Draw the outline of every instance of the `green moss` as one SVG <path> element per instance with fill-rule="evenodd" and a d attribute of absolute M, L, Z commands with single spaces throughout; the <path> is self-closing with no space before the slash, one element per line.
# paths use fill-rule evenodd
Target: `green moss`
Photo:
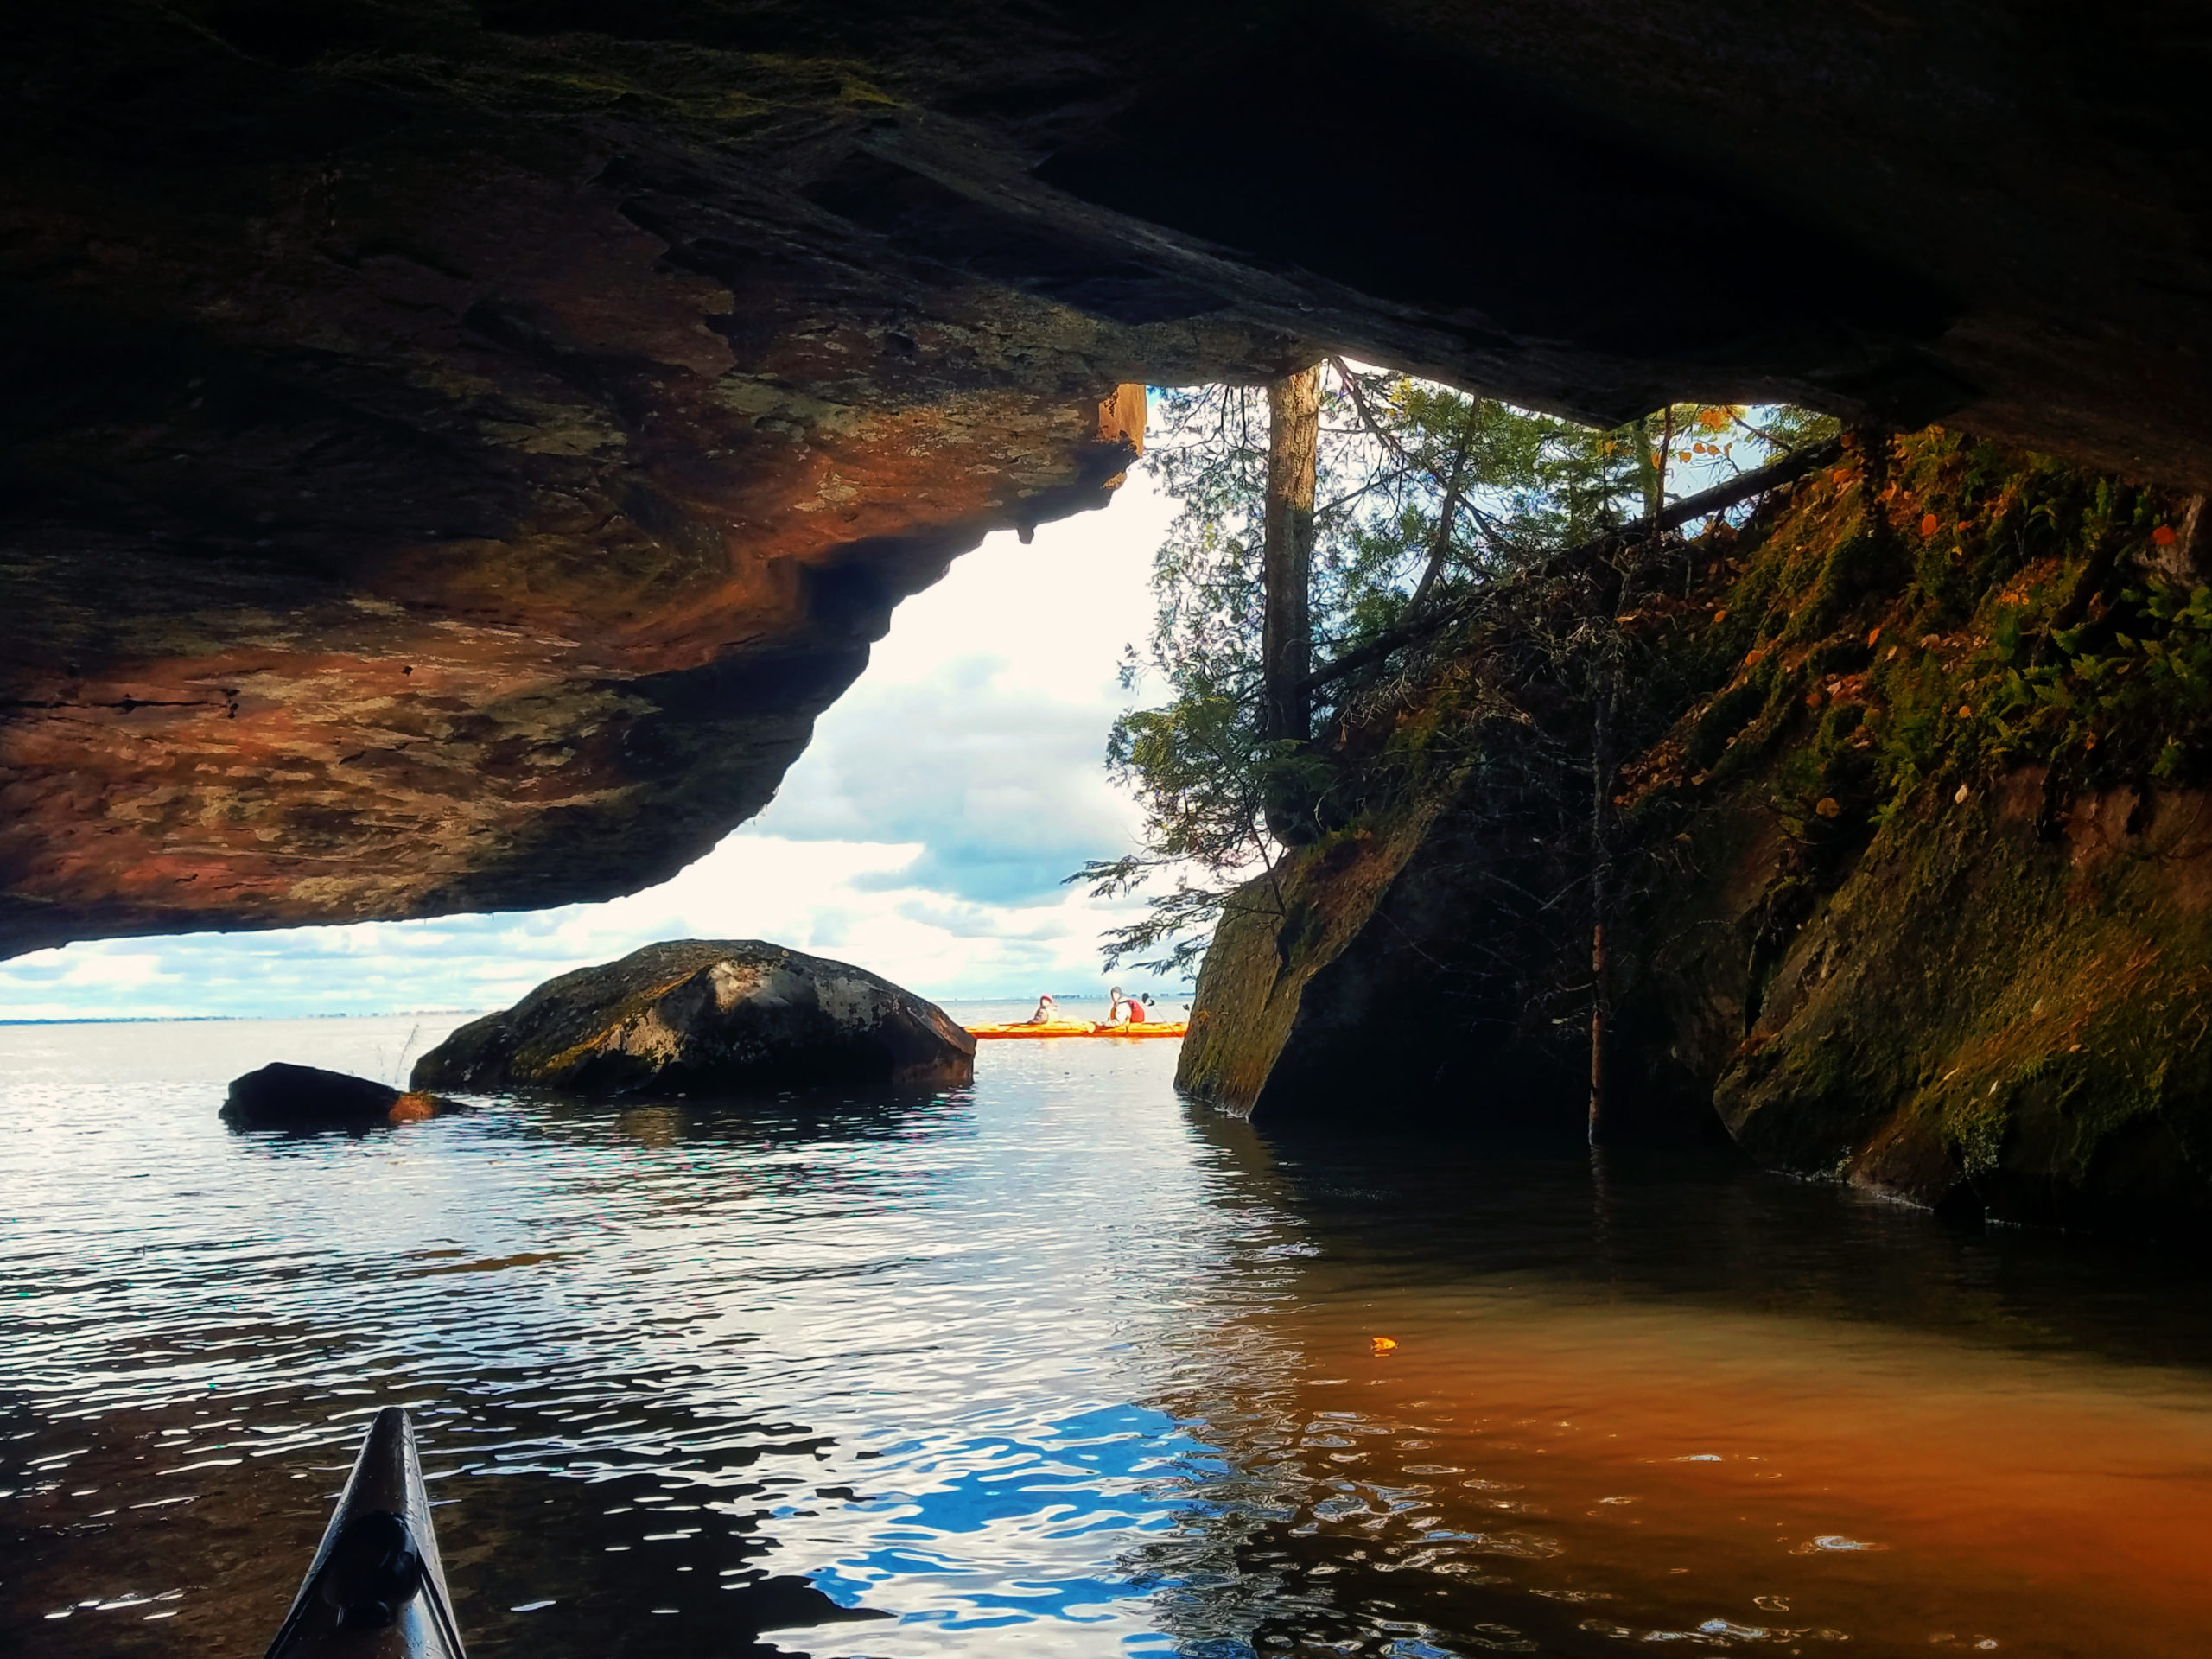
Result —
<path fill-rule="evenodd" d="M 1720 690 L 1684 736 L 1692 763 L 1711 767 L 1735 737 L 1725 772 L 1739 777 L 1758 764 L 1785 766 L 1788 792 L 1868 795 L 1874 810 L 1891 809 L 1931 780 L 1975 778 L 2026 764 L 2060 766 L 2082 788 L 2153 774 L 2171 783 L 2196 782 L 2212 770 L 2212 591 L 2177 586 L 2144 568 L 2181 505 L 2036 457 L 1934 431 L 1897 440 L 1872 498 L 1863 472 L 1815 480 L 1791 507 L 1748 539 L 1746 568 L 1720 603 L 1726 612 L 1757 611 L 1767 658 Z M 1824 721 L 1808 738 L 1813 758 L 1781 757 L 1779 737 L 1806 743 L 1791 702 L 1835 676 L 1864 677 L 1852 690 L 1872 741 L 1844 739 L 1873 759 L 1834 768 L 1838 732 Z M 1756 729 L 1747 729 L 1747 709 L 1763 700 Z"/>
<path fill-rule="evenodd" d="M 1709 766 L 1724 753 L 1729 740 L 1739 733 L 1765 701 L 1764 689 L 1755 682 L 1748 682 L 1728 689 L 1714 698 L 1693 728 L 1686 748 L 1687 758 L 1694 766 Z"/>
<path fill-rule="evenodd" d="M 1710 878 L 1707 895 L 1734 881 L 1746 1007 L 1758 1021 L 1721 1081 L 1728 1120 L 1761 1156 L 1805 1171 L 1837 1171 L 1913 1144 L 1936 1150 L 1936 1163 L 1898 1154 L 1924 1188 L 1947 1158 L 2002 1210 L 2051 1220 L 2097 1192 L 2115 1204 L 2117 1148 L 2161 1135 L 2212 1154 L 2212 850 L 2189 840 L 2187 801 L 2138 825 L 2120 798 L 2100 828 L 2061 829 L 2054 813 L 2151 779 L 2192 789 L 2212 772 L 2212 590 L 2174 585 L 2149 568 L 2182 503 L 1955 435 L 1930 432 L 1897 440 L 1875 478 L 1849 466 L 1814 480 L 1737 541 L 1735 577 L 1715 608 L 1754 613 L 1755 660 L 1707 645 L 1726 678 L 1674 734 L 1715 823 L 1754 809 L 1781 830 L 1780 853 L 1748 849 L 1759 868 Z M 1660 904 L 1646 925 L 1661 939 L 1693 925 L 1689 898 Z"/>

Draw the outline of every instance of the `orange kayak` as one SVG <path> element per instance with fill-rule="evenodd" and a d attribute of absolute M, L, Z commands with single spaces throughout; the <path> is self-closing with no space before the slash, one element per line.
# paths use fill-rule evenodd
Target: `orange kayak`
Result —
<path fill-rule="evenodd" d="M 1134 1039 L 1182 1037 L 1187 1029 L 1185 1022 L 1150 1022 L 1132 1026 L 1075 1021 L 1060 1021 L 1041 1024 L 1021 1023 L 971 1026 L 963 1028 L 979 1040 L 1007 1039 L 1034 1039 L 1055 1038 L 1109 1038 Z"/>

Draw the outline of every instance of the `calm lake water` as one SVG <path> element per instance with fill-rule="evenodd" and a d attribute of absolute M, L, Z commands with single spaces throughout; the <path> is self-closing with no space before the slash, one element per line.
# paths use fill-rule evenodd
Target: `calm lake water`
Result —
<path fill-rule="evenodd" d="M 703 1655 L 1626 1655 L 1658 1644 L 1770 1654 L 2202 1655 L 2212 1613 L 2212 1287 L 2158 1250 L 1949 1228 L 1924 1216 L 1754 1174 L 1726 1159 L 1588 1165 L 1498 1161 L 1431 1141 L 1271 1141 L 1177 1099 L 1172 1043 L 987 1045 L 974 1088 L 935 1097 L 588 1109 L 516 1102 L 355 1136 L 231 1133 L 214 1116 L 227 1077 L 274 1057 L 395 1076 L 416 1021 L 0 1027 L 0 1651 L 54 1656 L 257 1655 L 283 1612 L 368 1417 L 394 1402 L 416 1415 L 457 1608 L 476 1658 Z"/>

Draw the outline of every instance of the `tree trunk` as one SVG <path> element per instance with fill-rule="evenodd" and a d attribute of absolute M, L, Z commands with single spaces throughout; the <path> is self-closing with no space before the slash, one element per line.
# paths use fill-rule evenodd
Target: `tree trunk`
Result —
<path fill-rule="evenodd" d="M 1306 683 L 1313 664 L 1310 594 L 1321 372 L 1318 365 L 1280 378 L 1268 385 L 1269 424 L 1263 544 L 1262 737 L 1306 741 L 1311 736 L 1311 689 Z"/>
<path fill-rule="evenodd" d="M 1607 1056 L 1611 1009 L 1611 990 L 1607 925 L 1611 898 L 1611 828 L 1612 679 L 1610 663 L 1600 671 L 1601 681 L 1593 714 L 1591 892 L 1592 910 L 1588 1139 L 1592 1146 L 1599 1145 L 1605 1132 L 1609 1113 Z"/>
<path fill-rule="evenodd" d="M 1480 411 L 1479 401 L 1471 398 L 1463 421 L 1435 529 L 1422 575 L 1402 617 L 1400 626 L 1405 626 L 1421 613 L 1452 550 L 1456 520 L 1462 499 L 1466 471 Z"/>

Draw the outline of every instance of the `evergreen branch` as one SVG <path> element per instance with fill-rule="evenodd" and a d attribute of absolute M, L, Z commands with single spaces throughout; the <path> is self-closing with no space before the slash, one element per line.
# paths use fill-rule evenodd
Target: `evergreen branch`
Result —
<path fill-rule="evenodd" d="M 1695 518 L 1708 516 L 1796 480 L 1837 458 L 1841 453 L 1840 440 L 1830 440 L 1671 505 L 1638 522 L 1552 555 L 1544 562 L 1548 569 L 1600 556 L 1616 546 L 1658 535 Z M 1308 675 L 1302 683 L 1311 690 L 1379 660 L 1443 627 L 1466 607 L 1463 605 L 1440 607 L 1424 617 L 1412 618 L 1364 645 L 1351 650 Z"/>

